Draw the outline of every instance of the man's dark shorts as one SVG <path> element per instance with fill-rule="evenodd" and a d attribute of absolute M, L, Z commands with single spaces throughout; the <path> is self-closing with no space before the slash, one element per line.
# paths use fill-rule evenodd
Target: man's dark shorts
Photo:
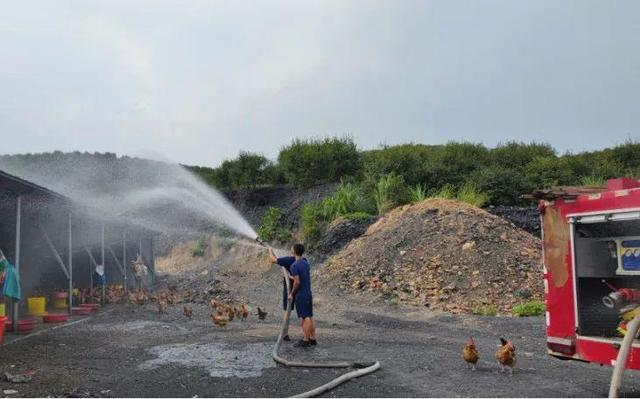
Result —
<path fill-rule="evenodd" d="M 283 306 L 283 310 L 285 311 L 287 310 L 288 298 L 286 283 L 283 280 L 283 302 L 282 300 Z M 292 303 L 292 310 L 295 309 L 295 297 Z"/>
<path fill-rule="evenodd" d="M 296 301 L 296 311 L 299 318 L 303 319 L 309 317 L 313 317 L 313 303 L 312 296 L 308 298 L 298 298 Z"/>

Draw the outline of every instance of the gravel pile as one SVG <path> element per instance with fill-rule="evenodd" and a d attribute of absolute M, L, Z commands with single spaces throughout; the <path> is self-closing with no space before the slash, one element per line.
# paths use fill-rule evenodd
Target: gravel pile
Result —
<path fill-rule="evenodd" d="M 538 237 L 541 235 L 540 216 L 539 212 L 535 206 L 529 207 L 501 206 L 489 206 L 486 211 L 508 220 L 518 227 Z"/>
<path fill-rule="evenodd" d="M 418 204 L 401 207 L 390 212 L 369 227 L 363 236 L 354 240 L 345 248 L 327 261 L 327 268 L 315 274 L 320 281 L 337 281 L 342 288 L 352 291 L 368 291 L 383 296 L 391 303 L 406 303 L 454 313 L 472 313 L 482 309 L 495 309 L 500 314 L 510 314 L 515 305 L 530 300 L 541 300 L 543 296 L 543 285 L 540 242 L 537 238 L 499 217 L 467 204 L 444 199 L 428 199 Z"/>
<path fill-rule="evenodd" d="M 319 261 L 323 261 L 328 257 L 339 251 L 347 245 L 354 239 L 363 235 L 369 226 L 373 224 L 378 218 L 374 216 L 364 218 L 352 219 L 339 218 L 330 223 L 319 242 L 314 248 L 313 253 Z"/>

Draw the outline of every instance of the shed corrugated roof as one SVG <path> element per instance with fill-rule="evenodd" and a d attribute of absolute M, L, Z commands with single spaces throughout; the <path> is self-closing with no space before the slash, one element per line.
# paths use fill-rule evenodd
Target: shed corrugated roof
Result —
<path fill-rule="evenodd" d="M 15 195 L 19 195 L 29 193 L 36 192 L 67 201 L 72 202 L 69 198 L 62 195 L 49 189 L 0 170 L 0 188 L 9 191 Z"/>

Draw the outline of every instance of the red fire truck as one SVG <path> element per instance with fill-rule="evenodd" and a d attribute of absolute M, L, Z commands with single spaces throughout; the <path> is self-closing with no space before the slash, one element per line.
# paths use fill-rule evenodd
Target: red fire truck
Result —
<path fill-rule="evenodd" d="M 634 311 L 640 304 L 640 181 L 623 178 L 608 181 L 605 188 L 563 188 L 537 192 L 533 196 L 538 199 L 541 216 L 544 262 L 544 278 L 546 306 L 547 344 L 549 354 L 562 359 L 571 359 L 608 365 L 614 365 L 625 331 L 625 323 L 634 317 Z M 629 355 L 627 368 L 640 370 L 640 340 L 635 340 Z"/>

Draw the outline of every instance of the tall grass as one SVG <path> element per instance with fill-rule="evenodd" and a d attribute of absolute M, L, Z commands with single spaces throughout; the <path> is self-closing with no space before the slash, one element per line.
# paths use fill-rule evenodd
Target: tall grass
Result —
<path fill-rule="evenodd" d="M 417 185 L 417 186 L 410 188 L 410 199 L 411 203 L 417 203 L 421 202 L 426 199 L 427 195 L 427 191 L 425 187 L 422 185 Z"/>
<path fill-rule="evenodd" d="M 363 195 L 359 187 L 351 183 L 344 183 L 343 181 L 333 195 L 323 200 L 321 205 L 322 209 L 322 215 L 325 220 L 330 221 L 338 217 L 347 215 L 353 213 L 362 212 L 366 211 L 366 206 L 364 202 Z"/>
<path fill-rule="evenodd" d="M 471 183 L 465 183 L 460 189 L 456 190 L 454 186 L 449 184 L 444 185 L 441 189 L 434 194 L 431 198 L 447 199 L 456 200 L 470 204 L 477 207 L 481 207 L 489 202 L 489 196 L 485 193 L 479 191 L 475 185 Z"/>
<path fill-rule="evenodd" d="M 381 177 L 378 181 L 375 188 L 374 194 L 373 194 L 378 214 L 382 214 L 389 210 L 392 206 L 390 195 L 391 188 L 393 183 L 392 181 L 393 177 L 392 175 L 387 175 Z"/>
<path fill-rule="evenodd" d="M 592 175 L 590 176 L 583 176 L 580 181 L 581 185 L 585 186 L 598 187 L 602 187 L 606 186 L 606 180 L 604 177 Z"/>
<path fill-rule="evenodd" d="M 456 191 L 454 186 L 449 184 L 445 184 L 440 190 L 436 192 L 433 198 L 448 199 L 455 199 L 456 197 Z"/>
<path fill-rule="evenodd" d="M 308 247 L 312 248 L 322 235 L 322 228 L 323 210 L 321 204 L 315 203 L 305 203 L 301 210 L 301 221 L 304 240 Z"/>
<path fill-rule="evenodd" d="M 458 200 L 472 205 L 477 207 L 481 207 L 487 203 L 489 199 L 488 195 L 479 191 L 476 186 L 470 183 L 466 183 L 458 192 L 456 198 Z"/>

